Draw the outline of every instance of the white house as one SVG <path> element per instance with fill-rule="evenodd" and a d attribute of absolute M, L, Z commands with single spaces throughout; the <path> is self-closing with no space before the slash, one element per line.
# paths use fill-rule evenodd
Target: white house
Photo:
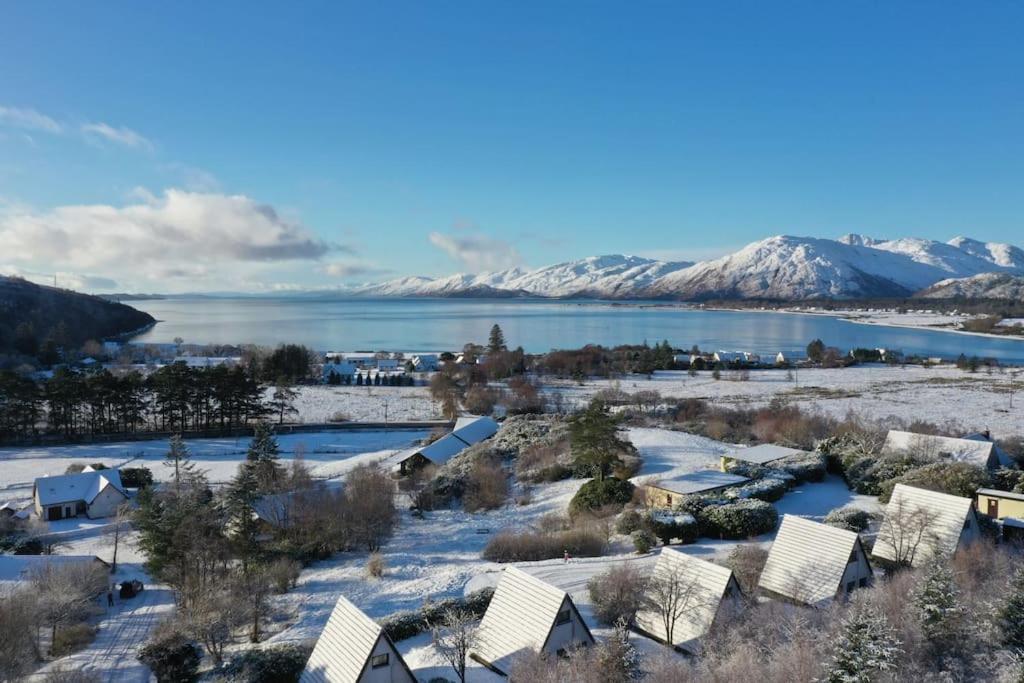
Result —
<path fill-rule="evenodd" d="M 1015 466 L 1012 459 L 984 434 L 980 433 L 960 438 L 924 434 L 895 430 L 889 430 L 883 448 L 885 452 L 902 453 L 915 453 L 932 457 L 964 462 L 989 469 Z"/>
<path fill-rule="evenodd" d="M 872 552 L 874 556 L 895 563 L 917 566 L 933 558 L 948 559 L 959 549 L 979 538 L 981 532 L 972 499 L 913 487 L 898 483 L 894 488 Z"/>
<path fill-rule="evenodd" d="M 507 676 L 511 664 L 518 655 L 529 652 L 551 654 L 562 654 L 576 647 L 592 645 L 595 641 L 568 593 L 513 566 L 505 569 L 478 630 L 476 644 L 469 656 L 498 674 Z"/>
<path fill-rule="evenodd" d="M 320 636 L 300 677 L 300 683 L 418 683 L 416 679 L 392 641 L 380 626 L 342 596 L 338 600 Z"/>
<path fill-rule="evenodd" d="M 695 654 L 700 654 L 700 642 L 720 615 L 730 610 L 739 609 L 742 595 L 739 585 L 730 569 L 669 548 L 663 548 L 652 574 L 652 579 L 667 586 L 677 586 L 685 598 L 674 612 L 671 639 L 673 647 Z M 636 614 L 635 629 L 663 643 L 669 640 L 664 615 L 654 610 L 645 609 Z"/>
<path fill-rule="evenodd" d="M 123 486 L 117 469 L 93 470 L 88 468 L 80 473 L 37 478 L 33 486 L 33 496 L 36 514 L 43 520 L 52 521 L 79 516 L 83 514 L 90 518 L 101 518 L 116 515 L 118 506 L 129 499 Z"/>
<path fill-rule="evenodd" d="M 856 589 L 870 584 L 873 574 L 869 560 L 857 533 L 791 515 L 784 515 L 759 580 L 759 585 L 762 589 L 797 602 L 816 607 L 825 606 L 834 599 L 844 597 Z"/>
<path fill-rule="evenodd" d="M 429 463 L 436 465 L 441 465 L 471 446 L 493 436 L 497 432 L 499 427 L 496 421 L 486 416 L 466 416 L 458 418 L 452 432 L 426 446 L 410 448 L 397 454 L 389 461 L 392 469 L 404 474 Z"/>

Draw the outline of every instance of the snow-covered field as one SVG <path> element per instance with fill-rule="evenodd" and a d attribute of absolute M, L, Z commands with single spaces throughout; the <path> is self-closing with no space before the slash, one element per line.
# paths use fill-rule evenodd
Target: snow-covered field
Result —
<path fill-rule="evenodd" d="M 364 422 L 384 422 L 385 416 L 389 422 L 407 422 L 437 420 L 442 419 L 439 405 L 430 399 L 428 388 L 423 386 L 406 387 L 350 386 L 304 386 L 298 388 L 298 396 L 294 404 L 299 414 L 291 419 L 307 423 L 326 423 L 341 417 L 349 421 Z"/>

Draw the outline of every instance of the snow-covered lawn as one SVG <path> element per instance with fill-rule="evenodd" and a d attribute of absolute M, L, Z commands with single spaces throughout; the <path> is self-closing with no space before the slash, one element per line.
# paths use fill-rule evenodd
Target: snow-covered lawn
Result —
<path fill-rule="evenodd" d="M 309 423 L 325 423 L 333 420 L 337 414 L 348 420 L 360 422 L 383 422 L 386 417 L 389 422 L 407 422 L 436 420 L 443 419 L 439 405 L 430 399 L 428 388 L 424 386 L 406 387 L 358 386 L 297 386 L 298 395 L 294 404 L 299 413 L 293 420 Z"/>
<path fill-rule="evenodd" d="M 668 479 L 700 470 L 717 469 L 721 456 L 737 448 L 705 437 L 684 432 L 649 428 L 633 428 L 628 431 L 628 438 L 637 449 L 642 459 L 640 471 L 632 480 L 636 483 L 651 479 Z"/>

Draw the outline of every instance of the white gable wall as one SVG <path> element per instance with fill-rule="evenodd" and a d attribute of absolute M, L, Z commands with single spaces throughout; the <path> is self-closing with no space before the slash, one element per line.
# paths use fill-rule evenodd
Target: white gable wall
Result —
<path fill-rule="evenodd" d="M 843 575 L 841 583 L 839 588 L 838 595 L 845 595 L 861 586 L 861 582 L 864 581 L 865 585 L 869 585 L 873 577 L 873 573 L 865 553 L 861 544 L 857 543 L 855 547 L 856 561 L 849 563 Z"/>
<path fill-rule="evenodd" d="M 118 506 L 126 500 L 126 497 L 112 485 L 106 485 L 97 495 L 87 508 L 87 516 L 90 518 L 101 518 L 115 516 Z"/>
<path fill-rule="evenodd" d="M 383 635 L 378 640 L 359 678 L 357 683 L 418 683 L 400 663 L 400 656 Z M 377 668 L 372 667 L 373 656 L 388 654 L 388 665 Z"/>
<path fill-rule="evenodd" d="M 557 624 L 557 618 L 546 643 L 542 651 L 549 654 L 557 654 L 559 650 L 568 650 L 583 645 L 589 645 L 592 641 L 589 633 L 580 620 L 578 613 L 572 606 L 567 598 L 562 604 L 560 612 L 569 611 L 570 618 L 567 624 Z"/>

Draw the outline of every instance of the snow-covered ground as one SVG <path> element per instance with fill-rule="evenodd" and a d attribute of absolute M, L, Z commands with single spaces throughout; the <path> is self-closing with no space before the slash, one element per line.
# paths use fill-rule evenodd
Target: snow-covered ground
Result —
<path fill-rule="evenodd" d="M 358 386 L 298 386 L 298 396 L 295 402 L 298 414 L 290 419 L 308 423 L 324 423 L 343 418 L 350 421 L 363 422 L 384 422 L 385 418 L 390 422 L 411 422 L 443 419 L 439 405 L 430 399 L 428 388 L 424 386 L 404 387 Z"/>

